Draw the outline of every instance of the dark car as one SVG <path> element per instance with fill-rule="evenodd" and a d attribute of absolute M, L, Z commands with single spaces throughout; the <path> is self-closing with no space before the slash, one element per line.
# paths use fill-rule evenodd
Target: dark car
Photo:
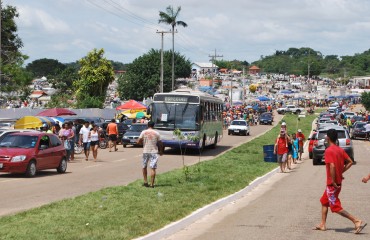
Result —
<path fill-rule="evenodd" d="M 366 130 L 365 128 L 366 122 L 355 122 L 352 127 L 351 134 L 351 139 L 362 138 L 366 138 Z"/>
<path fill-rule="evenodd" d="M 148 128 L 148 124 L 144 123 L 135 123 L 134 125 L 133 123 L 123 136 L 122 139 L 123 148 L 124 147 L 128 146 L 126 145 L 131 145 L 135 146 L 138 145 L 137 142 L 140 135 L 142 131 L 146 130 Z"/>
<path fill-rule="evenodd" d="M 272 113 L 262 113 L 259 118 L 259 123 L 260 125 L 265 124 L 267 124 L 272 125 L 273 119 Z"/>
<path fill-rule="evenodd" d="M 24 173 L 29 177 L 34 177 L 39 170 L 50 169 L 56 169 L 58 173 L 64 173 L 67 168 L 66 150 L 60 139 L 55 134 L 33 131 L 28 132 L 19 132 L 6 135 L 2 140 L 0 144 L 0 172 L 17 173 Z"/>
<path fill-rule="evenodd" d="M 117 123 L 118 133 L 117 143 L 120 143 L 120 138 L 121 140 L 123 136 L 129 128 L 130 127 L 126 124 L 122 122 L 123 123 Z M 110 122 L 106 122 L 106 123 L 101 124 L 102 131 L 104 136 L 106 136 L 106 129 L 109 123 Z"/>

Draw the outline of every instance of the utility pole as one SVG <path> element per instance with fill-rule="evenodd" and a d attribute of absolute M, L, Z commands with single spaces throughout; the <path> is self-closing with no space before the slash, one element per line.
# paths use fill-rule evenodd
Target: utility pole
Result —
<path fill-rule="evenodd" d="M 177 33 L 177 29 L 176 32 L 174 29 L 172 32 L 171 30 L 172 36 L 172 92 L 174 89 L 174 82 L 175 78 L 174 67 L 174 34 Z"/>
<path fill-rule="evenodd" d="M 217 57 L 223 57 L 223 55 L 217 55 L 216 48 L 214 54 L 215 55 L 210 55 L 208 56 L 212 59 L 210 60 L 212 63 L 212 78 L 211 85 L 213 89 L 213 81 L 215 69 L 214 68 L 214 61 L 215 61 Z"/>
<path fill-rule="evenodd" d="M 164 73 L 163 66 L 163 51 L 164 35 L 166 33 L 171 33 L 171 31 L 158 31 L 157 29 L 157 33 L 160 34 L 161 34 L 161 55 L 160 72 L 160 93 L 163 93 L 163 81 L 164 75 L 163 71 Z"/>

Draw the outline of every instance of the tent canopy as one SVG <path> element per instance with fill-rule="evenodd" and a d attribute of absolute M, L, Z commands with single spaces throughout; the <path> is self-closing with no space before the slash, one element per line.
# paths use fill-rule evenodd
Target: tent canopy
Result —
<path fill-rule="evenodd" d="M 116 106 L 116 110 L 146 110 L 147 108 L 146 106 L 134 100 L 129 100 L 129 101 L 117 107 Z"/>
<path fill-rule="evenodd" d="M 76 113 L 68 109 L 64 108 L 53 108 L 42 111 L 35 116 L 42 116 L 53 117 L 67 115 L 77 115 Z"/>
<path fill-rule="evenodd" d="M 51 118 L 47 117 L 35 116 L 24 116 L 16 121 L 14 125 L 14 129 L 37 129 L 41 127 L 45 122 L 50 127 L 55 124 L 55 121 Z"/>

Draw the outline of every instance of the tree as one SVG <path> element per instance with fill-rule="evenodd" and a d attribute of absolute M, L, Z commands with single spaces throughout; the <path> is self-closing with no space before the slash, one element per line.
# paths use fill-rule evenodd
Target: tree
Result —
<path fill-rule="evenodd" d="M 26 67 L 26 69 L 34 74 L 34 77 L 41 77 L 46 76 L 48 79 L 53 77 L 59 74 L 65 69 L 66 69 L 66 66 L 58 61 L 58 60 L 44 58 L 42 59 L 34 60 L 33 62 L 29 63 Z"/>
<path fill-rule="evenodd" d="M 370 92 L 363 92 L 361 95 L 361 102 L 367 111 L 370 111 Z"/>
<path fill-rule="evenodd" d="M 99 50 L 95 49 L 93 51 L 89 52 L 87 56 L 79 60 L 81 66 L 78 72 L 79 79 L 75 81 L 74 80 L 73 85 L 76 91 L 77 107 L 80 108 L 93 108 L 95 107 L 102 108 L 105 100 L 106 93 L 108 86 L 114 79 L 114 73 L 112 65 L 110 61 L 103 57 L 104 53 L 104 49 Z"/>
<path fill-rule="evenodd" d="M 29 93 L 29 91 L 27 87 L 30 83 L 32 79 L 30 74 L 22 68 L 23 63 L 28 57 L 25 55 L 21 54 L 20 50 L 23 46 L 22 40 L 20 38 L 17 33 L 17 26 L 15 20 L 19 15 L 15 7 L 11 6 L 2 7 L 2 1 L 0 1 L 1 7 L 1 38 L 0 79 L 0 90 L 1 94 L 4 92 L 8 93 L 8 97 L 12 97 L 13 94 L 17 99 L 19 96 L 24 99 Z"/>
<path fill-rule="evenodd" d="M 181 12 L 181 7 L 178 7 L 176 11 L 174 11 L 173 6 L 169 6 L 166 8 L 166 12 L 164 12 L 160 11 L 159 14 L 160 18 L 158 22 L 160 23 L 164 23 L 170 25 L 171 25 L 172 29 L 172 90 L 174 90 L 174 81 L 175 77 L 174 68 L 174 61 L 175 56 L 174 49 L 174 34 L 175 26 L 178 25 L 185 27 L 187 27 L 187 25 L 185 22 L 181 21 L 177 21 L 177 17 L 178 17 L 180 10 Z"/>
<path fill-rule="evenodd" d="M 149 97 L 154 95 L 154 93 L 159 92 L 160 76 L 160 51 L 152 49 L 149 52 L 137 58 L 131 64 L 127 65 L 127 72 L 122 78 L 118 79 L 118 89 L 121 99 L 130 99 L 141 100 L 145 97 Z M 185 57 L 175 53 L 175 60 L 176 64 L 175 73 L 176 78 L 182 78 L 189 77 L 191 73 L 191 65 L 190 61 L 185 59 Z M 169 69 L 171 69 L 171 51 L 164 51 L 164 92 L 168 92 L 171 91 L 171 77 Z"/>

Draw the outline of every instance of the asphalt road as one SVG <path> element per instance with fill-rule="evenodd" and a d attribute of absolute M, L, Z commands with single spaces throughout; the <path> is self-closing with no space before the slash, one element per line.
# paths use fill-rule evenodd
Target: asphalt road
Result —
<path fill-rule="evenodd" d="M 282 239 L 319 239 L 327 240 L 370 239 L 370 226 L 368 226 L 358 235 L 353 234 L 354 225 L 350 221 L 336 214 L 329 212 L 327 224 L 328 230 L 324 232 L 311 230 L 321 221 L 321 205 L 319 201 L 325 187 L 325 165 L 313 166 L 311 161 L 306 158 L 303 163 L 299 164 L 289 173 L 277 173 L 240 199 L 231 203 L 224 207 L 219 209 L 197 221 L 166 239 L 186 240 L 193 239 L 205 240 L 230 239 L 246 239 L 250 240 L 271 239 L 277 240 Z M 344 174 L 345 179 L 340 197 L 344 209 L 370 224 L 370 206 L 369 202 L 370 190 L 370 183 L 365 184 L 361 182 L 362 177 L 370 173 L 370 142 L 354 140 L 356 164 Z"/>
<path fill-rule="evenodd" d="M 137 147 L 130 147 L 124 148 L 119 144 L 117 152 L 109 152 L 108 149 L 99 150 L 97 162 L 85 161 L 83 154 L 76 155 L 76 160 L 68 165 L 67 173 L 63 174 L 57 174 L 55 170 L 42 171 L 34 178 L 27 178 L 22 175 L 15 175 L 0 173 L 0 216 L 11 214 L 36 207 L 56 201 L 81 195 L 93 191 L 112 186 L 126 185 L 129 183 L 142 178 L 141 167 L 141 157 L 142 149 Z M 268 125 L 260 125 L 256 126 L 251 126 L 251 136 L 228 136 L 226 130 L 222 140 L 216 149 L 208 149 L 204 151 L 201 157 L 201 161 L 209 160 L 222 153 L 232 148 L 252 139 L 257 135 L 272 128 Z M 170 150 L 165 150 L 165 154 L 160 158 L 158 168 L 159 173 L 182 167 L 182 158 L 178 151 Z M 188 166 L 199 161 L 199 155 L 193 152 L 185 156 L 185 161 Z M 275 125 L 283 116 L 275 114 Z M 160 185 L 160 178 L 157 178 L 157 184 Z"/>

